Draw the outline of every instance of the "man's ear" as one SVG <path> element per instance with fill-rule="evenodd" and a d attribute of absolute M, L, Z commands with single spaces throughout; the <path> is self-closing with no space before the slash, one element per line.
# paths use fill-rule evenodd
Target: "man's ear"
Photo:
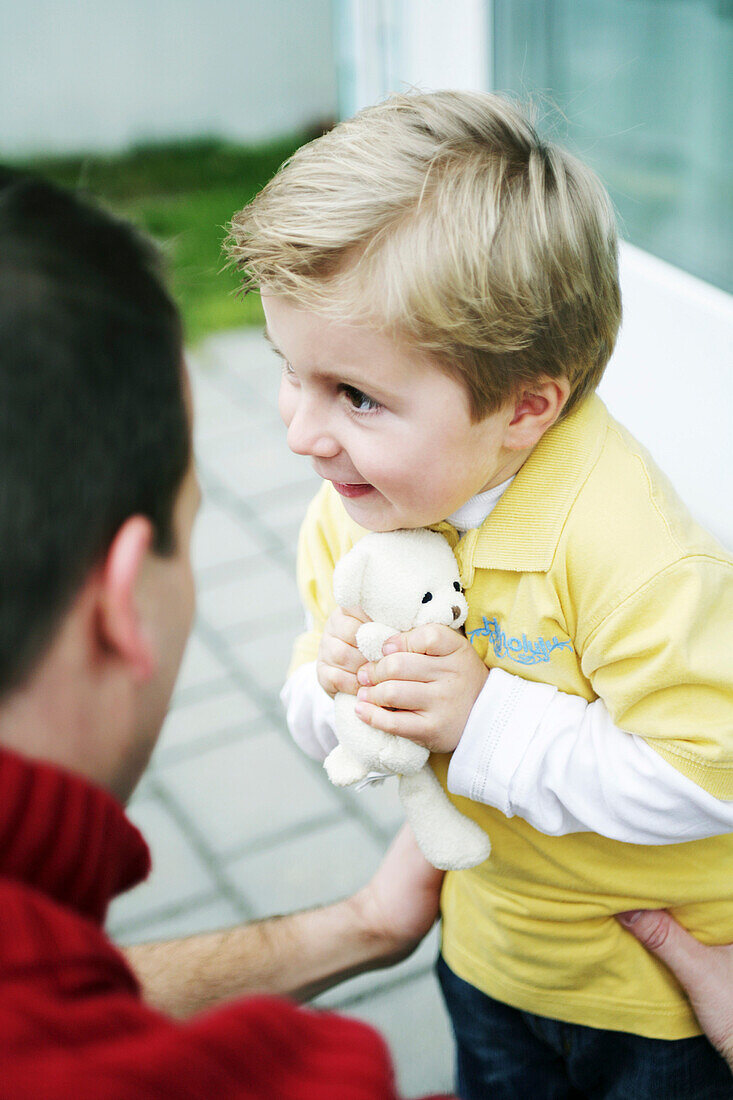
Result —
<path fill-rule="evenodd" d="M 118 530 L 109 548 L 101 570 L 100 591 L 99 630 L 102 644 L 130 667 L 137 680 L 146 681 L 154 672 L 156 663 L 154 650 L 139 612 L 136 591 L 152 543 L 153 529 L 150 520 L 138 514 L 129 518 Z"/>
<path fill-rule="evenodd" d="M 534 447 L 541 437 L 557 420 L 569 396 L 570 384 L 566 378 L 551 379 L 544 377 L 531 386 L 524 388 L 515 400 L 514 408 L 507 429 L 504 443 L 509 450 L 522 450 Z"/>

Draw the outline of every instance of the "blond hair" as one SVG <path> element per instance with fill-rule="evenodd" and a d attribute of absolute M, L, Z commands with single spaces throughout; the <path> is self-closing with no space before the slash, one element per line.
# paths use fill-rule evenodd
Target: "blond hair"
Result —
<path fill-rule="evenodd" d="M 463 379 L 476 420 L 496 410 L 521 389 L 544 377 L 569 379 L 571 389 L 564 415 L 597 386 L 614 345 L 621 315 L 615 221 L 610 201 L 597 177 L 578 160 L 556 146 L 542 141 L 524 113 L 507 98 L 494 94 L 442 91 L 429 94 L 396 95 L 363 111 L 297 151 L 247 207 L 233 218 L 227 245 L 233 261 L 243 274 L 243 292 L 259 287 L 334 318 L 383 327 L 433 357 L 441 368 Z"/>

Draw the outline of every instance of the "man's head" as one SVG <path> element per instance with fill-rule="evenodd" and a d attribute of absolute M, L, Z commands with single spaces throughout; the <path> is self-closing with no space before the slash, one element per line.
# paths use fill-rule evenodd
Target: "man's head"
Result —
<path fill-rule="evenodd" d="M 100 209 L 46 183 L 3 170 L 0 174 L 0 740 L 73 766 L 61 729 L 65 717 L 57 712 L 41 732 L 54 706 L 51 683 L 68 711 L 66 726 L 93 724 L 104 701 L 112 706 L 107 729 L 97 729 L 98 745 L 84 748 L 89 760 L 87 774 L 126 796 L 135 778 L 124 756 L 147 756 L 162 718 L 190 623 L 190 608 L 172 613 L 162 597 L 189 590 L 188 538 L 196 487 L 193 471 L 179 318 L 162 282 L 154 248 L 129 226 Z M 22 730 L 23 715 L 36 714 L 38 728 Z M 150 745 L 132 745 L 143 732 Z M 49 741 L 47 753 L 34 739 Z"/>
<path fill-rule="evenodd" d="M 597 386 L 614 344 L 621 317 L 614 216 L 605 191 L 593 173 L 558 147 L 542 141 L 524 114 L 507 99 L 494 95 L 446 91 L 422 95 L 400 95 L 367 109 L 297 152 L 258 196 L 231 221 L 230 253 L 244 275 L 246 289 L 254 286 L 336 321 L 370 325 L 394 336 L 430 358 L 465 386 L 474 420 L 490 414 L 541 378 L 568 379 L 570 389 L 563 416 Z"/>

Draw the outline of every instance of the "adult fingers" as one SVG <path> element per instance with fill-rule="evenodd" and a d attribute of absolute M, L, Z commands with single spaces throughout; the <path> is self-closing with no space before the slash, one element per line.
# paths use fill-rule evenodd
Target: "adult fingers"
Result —
<path fill-rule="evenodd" d="M 701 975 L 701 968 L 705 968 L 707 948 L 683 929 L 665 910 L 640 911 L 619 914 L 618 920 L 629 931 L 650 951 L 659 957 L 679 978 L 683 985 L 694 985 Z"/>
<path fill-rule="evenodd" d="M 646 948 L 660 958 L 675 975 L 687 992 L 700 1024 L 710 1040 L 733 1069 L 733 945 L 703 945 L 686 931 L 665 911 L 637 911 L 619 914 L 618 919 Z"/>

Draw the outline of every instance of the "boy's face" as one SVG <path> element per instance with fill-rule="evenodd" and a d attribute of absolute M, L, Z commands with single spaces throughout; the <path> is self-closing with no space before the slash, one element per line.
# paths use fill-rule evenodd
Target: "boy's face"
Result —
<path fill-rule="evenodd" d="M 504 448 L 505 433 L 513 415 L 513 403 L 477 423 L 471 421 L 468 397 L 463 385 L 443 372 L 426 356 L 376 330 L 327 320 L 320 314 L 301 309 L 284 297 L 262 294 L 268 334 L 284 365 L 279 400 L 280 413 L 288 429 L 288 444 L 295 453 L 309 456 L 317 473 L 334 484 L 350 517 L 372 532 L 426 526 L 446 518 L 472 496 L 501 483 L 521 465 L 516 451 Z"/>

